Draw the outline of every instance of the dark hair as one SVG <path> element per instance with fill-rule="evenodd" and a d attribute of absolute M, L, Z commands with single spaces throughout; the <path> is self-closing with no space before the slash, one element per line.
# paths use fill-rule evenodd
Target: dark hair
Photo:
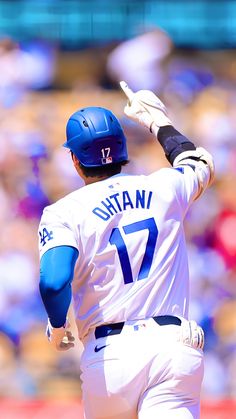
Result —
<path fill-rule="evenodd" d="M 124 160 L 118 163 L 113 163 L 102 166 L 92 167 L 85 167 L 80 161 L 79 164 L 81 169 L 85 177 L 102 177 L 106 176 L 109 177 L 120 173 L 123 166 L 127 165 L 129 162 L 129 160 Z"/>

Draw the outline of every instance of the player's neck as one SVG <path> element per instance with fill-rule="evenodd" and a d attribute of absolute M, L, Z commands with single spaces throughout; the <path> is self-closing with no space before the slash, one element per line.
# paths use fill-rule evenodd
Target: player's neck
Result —
<path fill-rule="evenodd" d="M 100 181 L 104 180 L 108 178 L 108 176 L 98 177 L 87 177 L 83 176 L 83 178 L 85 185 L 90 185 L 88 184 L 96 183 Z"/>
<path fill-rule="evenodd" d="M 75 168 L 80 177 L 82 178 L 85 184 L 86 185 L 93 184 L 91 183 L 96 183 L 103 180 L 107 179 L 109 176 L 106 175 L 102 176 L 85 176 L 85 175 L 79 164 L 79 162 L 75 155 L 73 154 L 72 153 L 72 158 L 74 165 Z"/>

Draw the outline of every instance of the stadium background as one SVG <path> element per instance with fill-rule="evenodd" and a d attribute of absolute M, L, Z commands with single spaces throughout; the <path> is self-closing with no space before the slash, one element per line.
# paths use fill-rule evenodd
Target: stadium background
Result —
<path fill-rule="evenodd" d="M 149 88 L 155 91 L 166 104 L 176 127 L 200 145 L 205 146 L 214 156 L 216 163 L 216 179 L 213 186 L 200 201 L 195 203 L 186 220 L 186 227 L 191 277 L 191 314 L 204 328 L 206 336 L 205 359 L 205 375 L 202 392 L 202 419 L 225 419 L 231 417 L 236 410 L 236 135 L 236 2 L 228 0 L 206 1 L 148 1 L 102 0 L 90 1 L 21 0 L 17 1 L 0 1 L 0 272 L 0 418 L 9 419 L 81 417 L 79 369 L 80 345 L 68 353 L 55 353 L 49 346 L 44 335 L 46 317 L 38 293 L 38 276 L 37 226 L 43 207 L 82 185 L 72 167 L 69 154 L 61 146 L 64 140 L 66 122 L 70 114 L 80 107 L 94 105 L 108 107 L 120 117 L 128 138 L 131 173 L 147 173 L 167 165 L 162 150 L 148 132 L 127 120 L 123 114 L 125 100 L 118 87 L 118 81 L 125 79 L 133 89 Z"/>

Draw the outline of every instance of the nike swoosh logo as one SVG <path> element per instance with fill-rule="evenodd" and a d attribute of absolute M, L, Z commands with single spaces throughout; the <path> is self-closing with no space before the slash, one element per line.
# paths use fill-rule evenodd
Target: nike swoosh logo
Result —
<path fill-rule="evenodd" d="M 107 346 L 109 345 L 104 345 L 100 347 L 99 347 L 96 345 L 94 349 L 95 352 L 98 352 L 103 349 Z"/>

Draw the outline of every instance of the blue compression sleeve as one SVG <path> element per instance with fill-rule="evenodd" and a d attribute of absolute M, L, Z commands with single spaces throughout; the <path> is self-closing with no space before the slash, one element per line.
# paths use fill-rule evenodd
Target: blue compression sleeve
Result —
<path fill-rule="evenodd" d="M 48 317 L 53 327 L 61 327 L 65 324 L 67 312 L 71 301 L 72 294 L 71 287 L 71 283 L 73 279 L 75 265 L 78 255 L 78 251 L 76 248 L 68 246 L 60 246 L 48 250 L 42 257 L 40 263 L 40 281 L 39 286 L 41 297 L 48 315 Z"/>

